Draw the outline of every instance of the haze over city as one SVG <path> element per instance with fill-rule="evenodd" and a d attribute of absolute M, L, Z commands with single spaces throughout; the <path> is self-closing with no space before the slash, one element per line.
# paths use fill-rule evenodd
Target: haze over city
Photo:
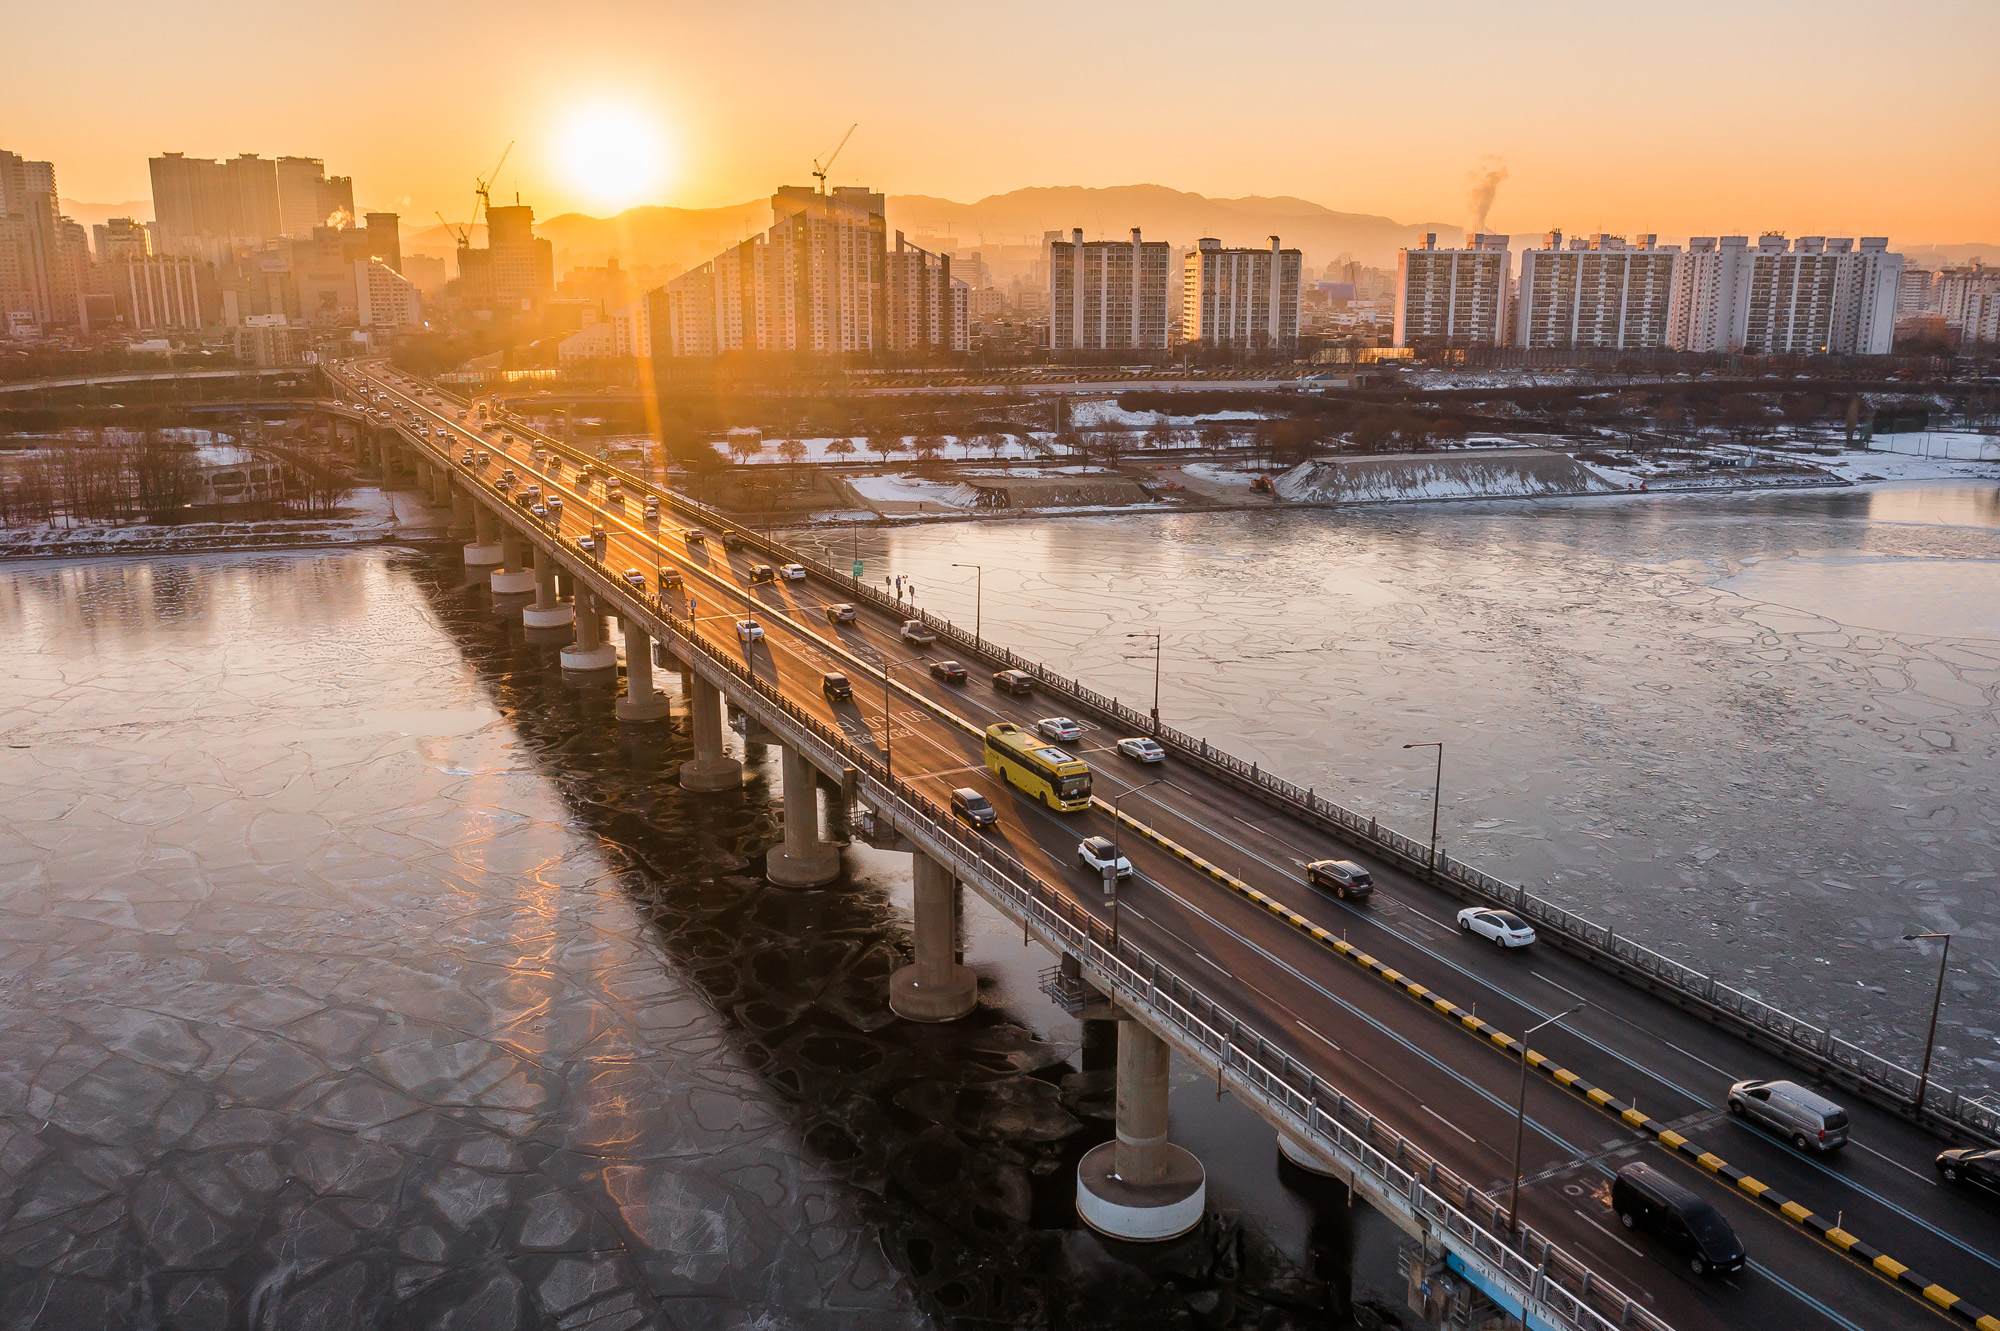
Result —
<path fill-rule="evenodd" d="M 1575 6 L 700 4 L 34 4 L 0 21 L 0 1328 L 50 1331 L 2000 1331 L 2000 82 L 1989 77 L 2000 7 L 1960 3 Z"/>

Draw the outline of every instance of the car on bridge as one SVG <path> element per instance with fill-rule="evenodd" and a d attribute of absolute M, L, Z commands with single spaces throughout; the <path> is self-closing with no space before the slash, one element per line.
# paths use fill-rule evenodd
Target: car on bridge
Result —
<path fill-rule="evenodd" d="M 1503 947 L 1512 948 L 1530 946 L 1537 940 L 1534 929 L 1514 913 L 1501 909 L 1482 907 L 1469 907 L 1458 912 L 1456 918 L 1461 930 L 1488 938 Z"/>
<path fill-rule="evenodd" d="M 1132 875 L 1133 867 L 1129 859 L 1118 853 L 1115 845 L 1109 837 L 1093 836 L 1084 839 L 1078 844 L 1077 855 L 1079 866 L 1092 871 L 1101 877 L 1107 869 L 1115 867 L 1115 873 L 1118 878 L 1126 878 Z"/>
<path fill-rule="evenodd" d="M 1007 669 L 995 673 L 992 677 L 993 688 L 997 691 L 1007 693 L 1013 696 L 1026 696 L 1032 692 L 1033 677 L 1025 671 L 1014 669 Z"/>
<path fill-rule="evenodd" d="M 1349 859 L 1312 861 L 1306 865 L 1308 881 L 1315 887 L 1332 890 L 1340 899 L 1365 899 L 1373 894 L 1374 887 L 1372 876 L 1364 867 Z"/>
<path fill-rule="evenodd" d="M 933 677 L 948 683 L 961 684 L 966 682 L 968 675 L 966 667 L 956 660 L 938 660 L 930 663 L 929 672 Z"/>
<path fill-rule="evenodd" d="M 545 524 L 549 521 L 550 511 L 546 506 L 538 503 L 531 506 L 528 512 L 539 522 Z"/>
<path fill-rule="evenodd" d="M 628 568 L 623 575 L 623 581 L 643 593 L 646 589 L 646 580 L 642 570 L 635 568 Z"/>
<path fill-rule="evenodd" d="M 743 540 L 739 533 L 732 530 L 725 530 L 722 534 L 720 539 L 725 550 L 735 550 L 743 547 Z"/>
<path fill-rule="evenodd" d="M 1731 1085 L 1727 1105 L 1730 1113 L 1763 1125 L 1801 1150 L 1832 1151 L 1848 1143 L 1850 1118 L 1840 1105 L 1790 1081 L 1744 1080 Z"/>
<path fill-rule="evenodd" d="M 1626 1229 L 1650 1232 L 1687 1260 L 1689 1267 L 1696 1276 L 1731 1274 L 1742 1269 L 1746 1261 L 1745 1249 L 1727 1221 L 1709 1203 L 1646 1163 L 1636 1161 L 1617 1170 L 1611 1190 L 1612 1207 Z"/>
<path fill-rule="evenodd" d="M 996 826 L 998 821 L 997 811 L 988 799 L 980 792 L 971 788 L 958 788 L 951 791 L 950 808 L 953 814 L 971 826 L 980 828 Z"/>
<path fill-rule="evenodd" d="M 1083 728 L 1074 720 L 1066 717 L 1051 717 L 1041 719 L 1035 722 L 1035 729 L 1044 737 L 1066 743 L 1080 740 Z"/>
<path fill-rule="evenodd" d="M 736 622 L 736 631 L 740 641 L 746 644 L 763 640 L 765 636 L 764 630 L 755 620 L 748 619 Z"/>
<path fill-rule="evenodd" d="M 920 646 L 927 646 L 935 643 L 937 635 L 919 620 L 912 619 L 905 621 L 899 634 L 904 641 Z"/>
<path fill-rule="evenodd" d="M 1142 737 L 1127 737 L 1117 741 L 1115 748 L 1120 755 L 1146 764 L 1163 763 L 1166 757 L 1166 753 L 1162 746 L 1150 738 Z"/>
<path fill-rule="evenodd" d="M 847 603 L 830 604 L 825 607 L 825 615 L 828 623 L 856 623 L 856 609 L 854 605 Z"/>
<path fill-rule="evenodd" d="M 689 546 L 706 545 L 706 534 L 701 528 L 688 528 L 683 533 L 683 542 Z"/>
<path fill-rule="evenodd" d="M 776 570 L 770 565 L 761 563 L 751 564 L 749 571 L 749 582 L 755 584 L 775 582 L 776 578 Z"/>
<path fill-rule="evenodd" d="M 575 538 L 575 543 L 578 549 L 594 558 L 596 557 L 595 544 L 592 536 L 586 533 Z"/>
<path fill-rule="evenodd" d="M 784 564 L 780 569 L 781 576 L 789 581 L 795 581 L 804 580 L 807 576 L 807 571 L 802 565 L 795 563 Z"/>
<path fill-rule="evenodd" d="M 649 496 L 645 499 L 643 517 L 648 521 L 657 521 L 660 513 L 660 502 L 657 497 Z"/>
<path fill-rule="evenodd" d="M 851 683 L 843 673 L 830 672 L 823 675 L 822 688 L 824 696 L 831 701 L 851 701 L 854 695 Z"/>
<path fill-rule="evenodd" d="M 1944 1183 L 1982 1192 L 2000 1198 L 2000 1149 L 1954 1149 L 1942 1152 L 1935 1158 L 1935 1165 Z"/>
<path fill-rule="evenodd" d="M 684 577 L 678 570 L 662 567 L 657 571 L 657 584 L 662 594 L 669 591 L 680 592 L 684 590 Z"/>

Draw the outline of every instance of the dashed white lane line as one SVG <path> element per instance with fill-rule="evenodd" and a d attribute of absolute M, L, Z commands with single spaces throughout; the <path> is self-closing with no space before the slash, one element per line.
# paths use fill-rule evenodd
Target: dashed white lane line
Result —
<path fill-rule="evenodd" d="M 1303 1021 L 1295 1019 L 1296 1024 L 1308 1033 L 1337 1051 L 1341 1051 L 1341 1047 L 1329 1038 L 1325 1036 Z"/>
<path fill-rule="evenodd" d="M 1612 1231 L 1576 1208 L 1572 1208 L 1574 1214 L 1628 1251 L 1637 1256 L 1645 1256 L 1640 1250 Z"/>
<path fill-rule="evenodd" d="M 1420 1110 L 1430 1116 L 1439 1123 L 1475 1145 L 1479 1144 L 1476 1138 L 1425 1105 L 1419 1104 Z"/>

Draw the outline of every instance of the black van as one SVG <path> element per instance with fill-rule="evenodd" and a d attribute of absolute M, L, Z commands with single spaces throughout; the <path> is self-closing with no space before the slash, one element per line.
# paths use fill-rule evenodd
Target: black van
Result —
<path fill-rule="evenodd" d="M 1646 1163 L 1627 1164 L 1616 1173 L 1612 1188 L 1612 1206 L 1625 1228 L 1648 1230 L 1685 1258 L 1694 1274 L 1731 1274 L 1744 1268 L 1746 1252 L 1728 1222 L 1707 1202 Z"/>
<path fill-rule="evenodd" d="M 824 695 L 831 701 L 850 701 L 854 698 L 851 683 L 843 673 L 830 672 L 823 675 L 822 687 Z"/>

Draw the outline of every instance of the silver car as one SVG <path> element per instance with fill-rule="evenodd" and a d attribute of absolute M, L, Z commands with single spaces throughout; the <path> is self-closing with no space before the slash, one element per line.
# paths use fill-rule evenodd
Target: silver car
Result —
<path fill-rule="evenodd" d="M 1791 1081 L 1744 1080 L 1731 1085 L 1728 1102 L 1730 1112 L 1764 1126 L 1802 1150 L 1830 1151 L 1846 1144 L 1849 1136 L 1849 1117 L 1841 1106 Z"/>

